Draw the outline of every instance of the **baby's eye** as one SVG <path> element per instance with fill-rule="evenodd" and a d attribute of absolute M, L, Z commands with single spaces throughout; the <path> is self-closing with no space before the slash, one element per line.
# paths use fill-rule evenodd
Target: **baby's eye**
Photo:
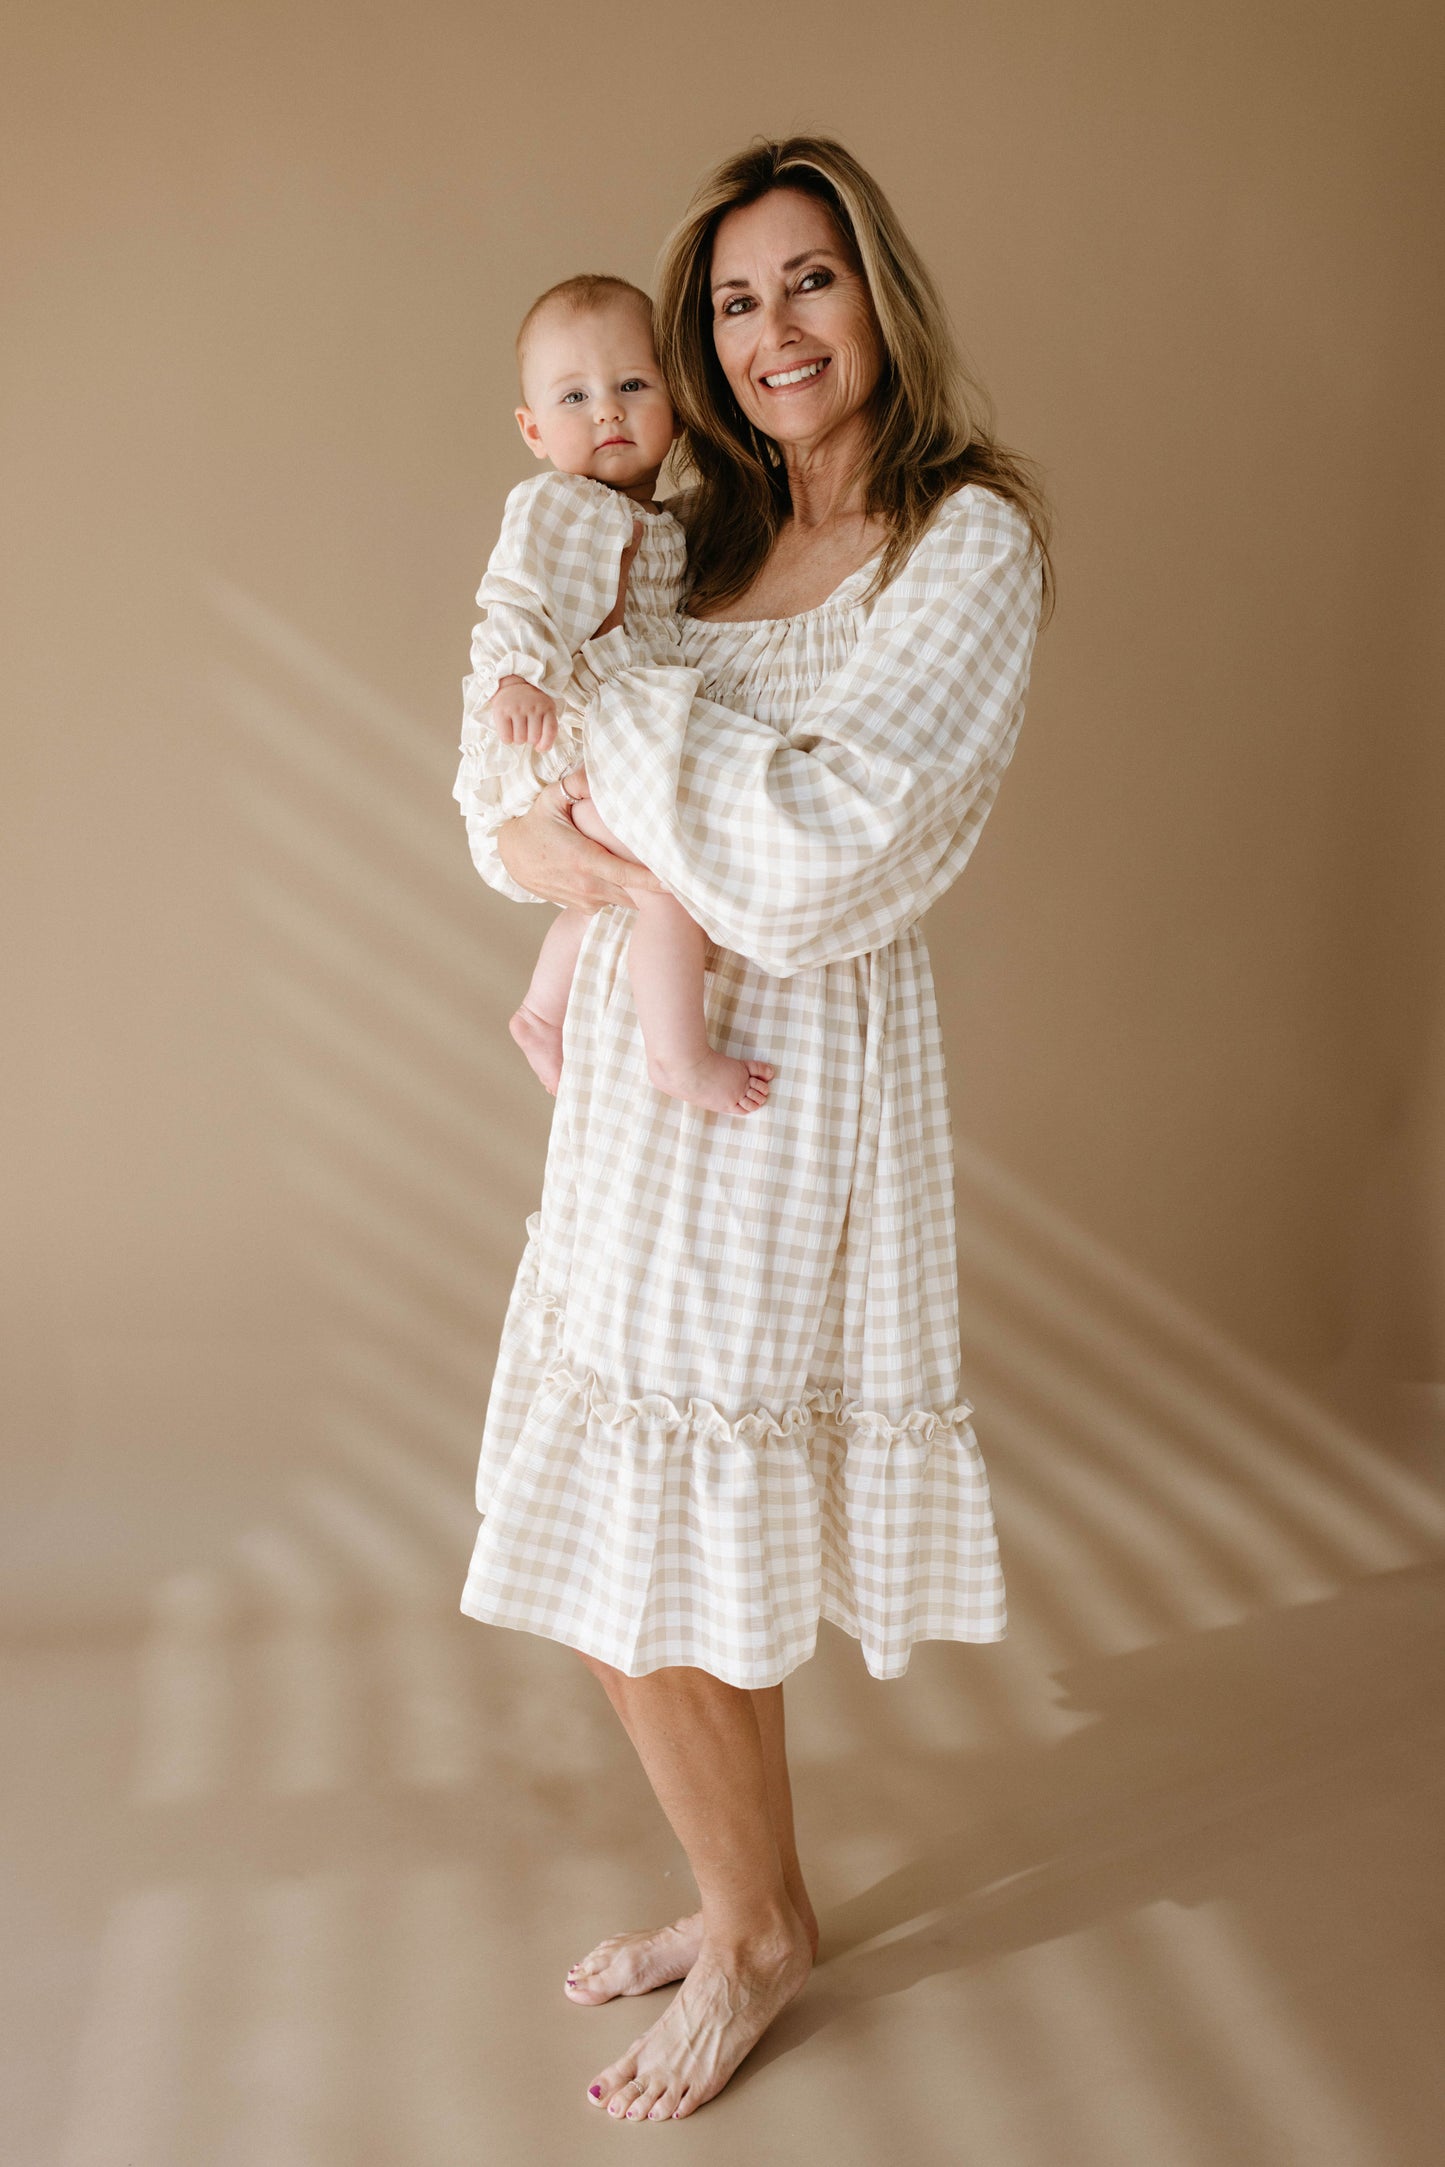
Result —
<path fill-rule="evenodd" d="M 578 389 L 563 395 L 560 403 L 566 404 L 585 399 L 586 394 Z"/>
<path fill-rule="evenodd" d="M 647 388 L 645 380 L 638 378 L 632 378 L 623 382 L 620 388 L 624 392 L 640 391 Z"/>

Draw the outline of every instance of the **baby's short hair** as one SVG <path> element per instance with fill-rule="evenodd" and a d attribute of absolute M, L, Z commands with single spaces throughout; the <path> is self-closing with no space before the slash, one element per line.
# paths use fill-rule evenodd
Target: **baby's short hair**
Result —
<path fill-rule="evenodd" d="M 519 379 L 524 369 L 526 344 L 531 330 L 540 316 L 554 306 L 565 307 L 575 314 L 585 314 L 598 309 L 619 296 L 627 296 L 640 304 L 651 328 L 653 317 L 653 304 L 649 295 L 631 282 L 617 276 L 587 273 L 575 275 L 549 288 L 531 304 L 518 330 L 515 347 Z"/>

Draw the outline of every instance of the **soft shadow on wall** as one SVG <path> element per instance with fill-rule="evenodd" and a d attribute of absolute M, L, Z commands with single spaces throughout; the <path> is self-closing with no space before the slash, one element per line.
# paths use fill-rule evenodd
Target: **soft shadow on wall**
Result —
<path fill-rule="evenodd" d="M 385 2158 L 388 2143 L 460 2163 L 481 2128 L 522 2155 L 576 2089 L 575 2044 L 535 1999 L 556 1990 L 519 1892 L 554 1882 L 556 1940 L 671 1901 L 678 1858 L 576 1658 L 521 1634 L 487 1633 L 456 1614 L 481 1379 L 459 1348 L 492 1342 L 536 1168 L 500 1147 L 470 1188 L 455 1172 L 477 1125 L 475 1075 L 498 1094 L 491 1136 L 541 1135 L 529 1077 L 502 1031 L 516 966 L 485 959 L 430 892 L 421 830 L 405 804 L 416 739 L 406 717 L 253 597 L 213 581 L 240 823 L 235 862 L 255 925 L 256 1053 L 306 1206 L 306 1280 L 327 1329 L 273 1509 L 153 1588 L 134 1673 L 134 1740 L 106 1834 L 116 1884 L 86 1993 L 65 2115 L 61 2167 L 132 2157 L 181 2163 L 223 2123 L 220 2160 Z M 1202 2133 L 1250 2158 L 1275 2130 L 1349 2163 L 1410 2155 L 1422 2102 L 1406 2068 L 1385 2088 L 1304 1927 L 1314 1875 L 1334 1889 L 1361 1871 L 1358 1827 L 1397 1816 L 1407 1762 L 1418 1751 L 1440 1591 L 1427 1566 L 1445 1530 L 1439 1495 L 966 1143 L 958 1151 L 965 1338 L 1006 1548 L 1012 1635 L 997 1650 L 919 1649 L 907 1680 L 876 1690 L 836 1632 L 789 1688 L 799 1806 L 825 1924 L 824 1969 L 737 2081 L 721 2143 L 767 2103 L 768 2071 L 793 2071 L 929 1982 L 957 1998 L 974 2136 L 1009 2167 L 1068 2140 L 1085 2159 L 1193 2158 Z M 940 2161 L 938 2068 L 900 2040 L 887 2057 L 904 2097 L 849 2104 L 854 2159 L 904 2134 L 921 2160 Z M 1420 1871 L 1418 1828 L 1405 1816 L 1375 1900 Z M 1336 1895 L 1327 1921 L 1336 1952 L 1373 1945 L 1364 1920 Z M 508 2085 L 510 2038 L 555 2105 Z M 1104 2101 L 1076 2087 L 1101 2055 L 1116 2071 Z M 1388 2021 L 1408 2028 L 1406 1964 Z"/>

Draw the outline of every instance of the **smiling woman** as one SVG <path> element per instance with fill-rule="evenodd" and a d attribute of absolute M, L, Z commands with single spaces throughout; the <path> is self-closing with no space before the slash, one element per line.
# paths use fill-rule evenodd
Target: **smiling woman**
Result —
<path fill-rule="evenodd" d="M 910 553 L 943 497 L 973 482 L 1017 508 L 1039 544 L 1045 614 L 1053 602 L 1048 508 L 1030 462 L 994 440 L 988 395 L 964 365 L 934 281 L 875 180 L 842 146 L 826 138 L 755 145 L 722 164 L 702 187 L 668 247 L 658 300 L 658 352 L 685 429 L 686 461 L 697 483 L 688 511 L 692 613 L 706 616 L 743 593 L 773 559 L 797 513 L 795 476 L 843 448 L 857 465 L 858 504 L 886 536 L 870 595 L 886 585 Z M 817 393 L 783 382 L 801 368 Z"/>
<path fill-rule="evenodd" d="M 931 971 L 918 920 L 971 854 L 1014 748 L 1048 573 L 1042 503 L 1025 465 L 988 436 L 932 286 L 876 185 L 835 142 L 758 144 L 711 175 L 663 257 L 657 348 L 696 488 L 669 504 L 686 529 L 688 597 L 673 657 L 646 643 L 630 615 L 583 640 L 575 666 L 587 778 L 601 821 L 707 935 L 706 1017 L 712 1042 L 738 1060 L 759 1047 L 777 1067 L 766 1103 L 739 1123 L 653 1090 L 626 962 L 633 912 L 617 906 L 616 862 L 576 830 L 554 784 L 509 820 L 462 791 L 477 866 L 505 892 L 596 908 L 577 957 L 546 1177 L 504 1328 L 479 1467 L 480 1529 L 462 1605 L 474 1617 L 548 1635 L 579 1650 L 616 1707 L 698 1879 L 700 1909 L 652 1932 L 611 1935 L 568 1974 L 567 1994 L 585 2004 L 685 1981 L 665 2014 L 588 2088 L 614 2117 L 686 2116 L 710 2099 L 807 1978 L 819 1936 L 794 1837 L 781 1681 L 811 1655 L 824 1617 L 856 1637 L 873 1676 L 900 1677 L 918 1640 L 992 1641 L 1004 1632 L 1003 1589 L 986 1477 L 960 1375 L 949 1112 Z"/>

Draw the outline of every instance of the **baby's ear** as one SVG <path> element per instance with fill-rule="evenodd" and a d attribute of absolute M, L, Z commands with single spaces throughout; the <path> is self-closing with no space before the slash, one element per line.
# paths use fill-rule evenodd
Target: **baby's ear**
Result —
<path fill-rule="evenodd" d="M 524 440 L 538 459 L 545 459 L 547 454 L 541 440 L 537 422 L 531 409 L 524 405 L 515 409 L 515 418 Z"/>

